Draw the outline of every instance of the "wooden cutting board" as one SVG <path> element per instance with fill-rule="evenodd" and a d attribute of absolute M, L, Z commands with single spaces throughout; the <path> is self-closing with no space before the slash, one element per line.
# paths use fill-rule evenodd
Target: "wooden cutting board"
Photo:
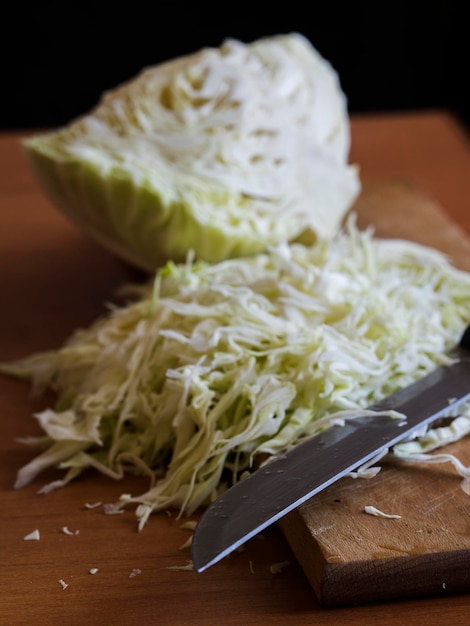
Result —
<path fill-rule="evenodd" d="M 279 521 L 279 525 L 320 601 L 324 606 L 333 606 L 429 595 L 445 594 L 470 591 L 470 497 L 461 489 L 462 480 L 449 464 L 419 465 L 394 462 L 390 465 L 383 464 L 380 473 L 373 479 L 342 479 Z M 411 239 L 444 251 L 462 269 L 470 270 L 470 240 L 461 229 L 450 220 L 442 209 L 413 185 L 403 181 L 377 181 L 364 186 L 363 193 L 353 209 L 358 215 L 359 226 L 374 224 L 376 235 Z M 455 454 L 466 464 L 470 464 L 470 443 L 467 439 L 445 449 Z M 370 504 L 386 513 L 400 516 L 400 520 L 367 515 L 363 508 Z"/>

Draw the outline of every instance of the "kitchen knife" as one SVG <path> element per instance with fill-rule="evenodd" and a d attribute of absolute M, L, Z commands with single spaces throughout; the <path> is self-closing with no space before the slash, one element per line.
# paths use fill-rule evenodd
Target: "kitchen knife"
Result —
<path fill-rule="evenodd" d="M 368 408 L 374 411 L 397 411 L 407 418 L 399 419 L 384 415 L 369 415 L 345 421 L 343 425 L 335 425 L 297 445 L 286 453 L 268 462 L 245 479 L 237 483 L 218 498 L 206 509 L 196 527 L 192 538 L 192 558 L 195 571 L 201 572 L 219 561 L 261 531 L 342 477 L 375 458 L 400 441 L 415 434 L 422 427 L 447 414 L 452 409 L 470 398 L 470 325 L 464 333 L 459 344 L 449 353 L 453 358 L 451 364 L 439 367 L 418 381 Z"/>

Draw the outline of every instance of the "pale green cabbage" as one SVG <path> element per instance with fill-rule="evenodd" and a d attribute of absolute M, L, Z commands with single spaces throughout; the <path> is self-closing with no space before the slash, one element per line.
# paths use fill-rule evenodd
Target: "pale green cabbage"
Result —
<path fill-rule="evenodd" d="M 260 252 L 277 243 L 301 237 L 305 243 L 316 236 L 332 236 L 361 189 L 357 169 L 349 164 L 350 132 L 346 100 L 335 71 L 302 35 L 294 33 L 264 38 L 247 45 L 229 38 L 218 48 L 210 48 L 148 68 L 128 82 L 104 94 L 95 109 L 61 129 L 33 136 L 24 142 L 26 156 L 40 184 L 55 205 L 112 252 L 152 274 L 165 260 L 184 261 L 190 249 L 198 259 L 211 262 Z"/>
<path fill-rule="evenodd" d="M 137 288 L 138 298 L 126 305 L 112 307 L 106 316 L 74 334 L 62 348 L 27 358 L 2 369 L 18 376 L 31 377 L 38 393 L 50 387 L 58 393 L 57 406 L 36 414 L 45 437 L 30 441 L 45 450 L 19 472 L 16 487 L 25 485 L 47 466 L 58 466 L 66 470 L 64 477 L 44 487 L 43 492 L 64 485 L 85 469 L 91 467 L 117 479 L 132 471 L 150 478 L 149 491 L 140 495 L 123 495 L 121 504 L 134 503 L 141 528 L 152 511 L 175 507 L 186 514 L 207 503 L 266 455 L 269 459 L 339 419 L 353 415 L 450 359 L 445 353 L 456 343 L 470 319 L 470 274 L 455 269 L 441 253 L 410 242 L 375 239 L 371 231 L 360 232 L 352 221 L 331 240 L 320 240 L 311 246 L 281 244 L 260 255 L 212 264 L 201 263 L 169 264 L 156 275 L 154 283 Z M 464 405 L 459 413 L 470 421 L 470 404 Z"/>

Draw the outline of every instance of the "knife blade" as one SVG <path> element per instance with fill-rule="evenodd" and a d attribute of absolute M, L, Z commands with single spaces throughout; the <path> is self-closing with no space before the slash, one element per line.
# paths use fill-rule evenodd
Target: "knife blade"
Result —
<path fill-rule="evenodd" d="M 420 428 L 430 424 L 470 398 L 470 326 L 468 326 L 459 343 L 449 354 L 454 358 L 450 364 L 441 366 L 411 385 L 385 398 L 368 409 L 375 412 L 395 410 L 407 417 L 402 420 L 385 415 L 356 417 L 339 425 L 334 425 L 294 447 L 284 454 L 271 460 L 217 498 L 203 513 L 194 531 L 192 541 L 192 557 L 194 569 L 200 573 L 219 561 L 264 529 L 336 481 L 368 462 L 400 441 L 415 434 Z"/>

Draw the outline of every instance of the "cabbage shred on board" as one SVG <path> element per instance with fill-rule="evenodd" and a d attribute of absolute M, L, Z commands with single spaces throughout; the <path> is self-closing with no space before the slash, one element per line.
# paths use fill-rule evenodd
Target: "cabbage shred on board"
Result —
<path fill-rule="evenodd" d="M 407 241 L 374 239 L 372 231 L 359 231 L 352 219 L 333 239 L 319 239 L 313 246 L 279 244 L 263 254 L 212 264 L 203 263 L 169 264 L 127 305 L 110 307 L 109 313 L 86 329 L 78 330 L 61 348 L 3 367 L 10 373 L 31 378 L 38 393 L 49 387 L 57 392 L 57 405 L 36 415 L 45 436 L 29 441 L 44 450 L 18 473 L 17 488 L 26 485 L 48 466 L 59 466 L 65 473 L 62 478 L 45 486 L 44 492 L 66 484 L 88 467 L 118 479 L 127 471 L 150 477 L 147 493 L 122 496 L 121 505 L 134 504 L 141 528 L 151 512 L 173 507 L 189 514 L 243 476 L 263 454 L 272 457 L 342 417 L 357 415 L 361 410 L 448 361 L 447 350 L 457 342 L 470 319 L 470 274 L 456 269 L 439 252 Z M 440 438 L 462 436 L 470 430 L 470 406 L 467 402 L 454 417 L 459 429 Z"/>
<path fill-rule="evenodd" d="M 28 138 L 24 143 L 26 156 L 44 191 L 59 209 L 111 251 L 137 267 L 153 272 L 167 260 L 184 262 L 190 249 L 198 259 L 212 262 L 260 252 L 283 241 L 301 238 L 303 242 L 333 235 L 361 189 L 357 168 L 348 164 L 350 133 L 346 99 L 335 71 L 302 35 L 294 33 L 263 38 L 248 45 L 229 38 L 218 48 L 210 48 L 148 68 L 128 82 L 104 94 L 95 109 L 60 129 Z"/>

